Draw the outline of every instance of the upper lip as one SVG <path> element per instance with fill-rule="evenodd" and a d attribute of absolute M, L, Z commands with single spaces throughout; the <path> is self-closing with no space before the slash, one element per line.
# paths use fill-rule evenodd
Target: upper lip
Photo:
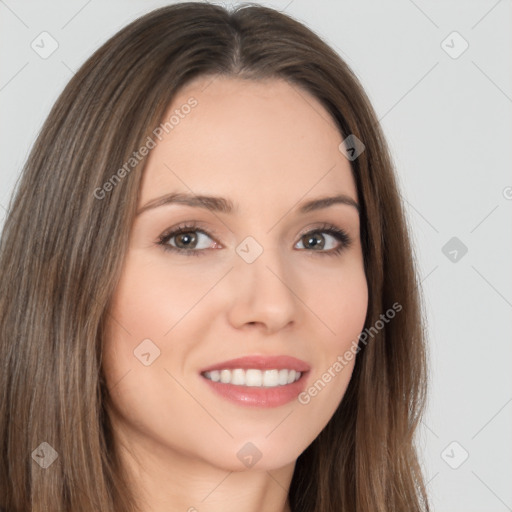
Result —
<path fill-rule="evenodd" d="M 263 370 L 272 369 L 292 369 L 299 372 L 306 372 L 311 368 L 306 362 L 291 356 L 283 355 L 274 356 L 254 355 L 237 358 L 215 364 L 202 369 L 201 373 L 208 371 L 227 369 L 259 369 Z"/>

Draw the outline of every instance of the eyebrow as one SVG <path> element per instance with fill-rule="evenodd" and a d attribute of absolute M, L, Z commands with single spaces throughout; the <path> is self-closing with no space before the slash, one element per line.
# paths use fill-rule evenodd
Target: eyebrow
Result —
<path fill-rule="evenodd" d="M 230 200 L 219 196 L 195 195 L 187 193 L 170 193 L 152 200 L 147 203 L 138 210 L 136 214 L 137 216 L 146 211 L 170 204 L 179 204 L 207 209 L 215 212 L 224 213 L 239 213 L 239 206 Z M 360 205 L 350 197 L 344 194 L 337 194 L 339 195 L 322 197 L 302 203 L 298 210 L 299 213 L 306 213 L 326 208 L 336 204 L 342 204 L 354 207 L 359 215 L 360 211 Z"/>

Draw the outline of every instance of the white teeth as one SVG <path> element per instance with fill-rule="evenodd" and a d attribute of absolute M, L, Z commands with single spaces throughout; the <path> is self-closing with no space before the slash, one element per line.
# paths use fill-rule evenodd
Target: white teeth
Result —
<path fill-rule="evenodd" d="M 252 369 L 235 369 L 231 370 L 227 369 L 215 370 L 202 374 L 207 378 L 215 382 L 220 382 L 228 384 L 252 387 L 275 387 L 290 384 L 296 381 L 301 377 L 302 373 L 294 370 L 283 369 L 279 370 L 275 369 L 266 370 Z"/>

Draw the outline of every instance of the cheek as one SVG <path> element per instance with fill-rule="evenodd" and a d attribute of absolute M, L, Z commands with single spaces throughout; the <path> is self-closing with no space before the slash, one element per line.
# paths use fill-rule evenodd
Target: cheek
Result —
<path fill-rule="evenodd" d="M 337 301 L 333 298 L 336 308 L 332 313 L 334 328 L 340 349 L 347 349 L 353 342 L 357 343 L 359 335 L 363 329 L 368 307 L 368 288 L 366 278 L 363 272 L 353 276 L 347 284 L 338 294 L 339 298 Z"/>
<path fill-rule="evenodd" d="M 199 300 L 207 291 L 211 284 L 201 273 L 185 271 L 178 266 L 171 268 L 164 258 L 154 258 L 150 260 L 142 254 L 133 251 L 126 263 L 112 303 L 111 316 L 118 324 L 118 328 L 122 327 L 130 333 L 133 342 L 147 338 L 154 339 L 156 343 L 168 341 L 173 334 L 169 332 L 184 316 L 188 317 Z"/>
<path fill-rule="evenodd" d="M 318 318 L 319 323 L 318 332 L 322 334 L 322 340 L 324 352 L 332 357 L 333 352 L 344 351 L 355 339 L 356 343 L 359 335 L 363 329 L 368 307 L 368 287 L 363 265 L 361 260 L 354 258 L 346 267 L 326 273 L 317 272 L 315 286 L 311 287 L 310 282 L 307 303 Z"/>
<path fill-rule="evenodd" d="M 109 387 L 113 389 L 122 378 L 124 389 L 129 381 L 136 380 L 141 387 L 153 388 L 156 369 L 165 367 L 169 357 L 168 346 L 173 334 L 172 330 L 188 312 L 201 295 L 201 284 L 192 280 L 182 272 L 176 271 L 171 272 L 157 261 L 150 261 L 140 252 L 135 250 L 128 254 L 119 283 L 115 290 L 109 310 L 103 348 L 103 366 Z M 136 392 L 131 395 L 133 400 L 138 396 Z M 181 344 L 182 349 L 187 350 L 186 345 Z"/>
<path fill-rule="evenodd" d="M 107 317 L 107 327 L 102 348 L 103 367 L 108 386 L 123 405 L 131 410 L 146 410 L 150 403 L 141 390 L 147 391 L 156 401 L 169 386 L 170 377 L 165 370 L 181 372 L 190 354 L 198 344 L 211 319 L 213 306 L 206 300 L 202 300 L 212 286 L 211 270 L 197 271 L 197 265 L 194 272 L 178 264 L 171 265 L 165 255 L 148 254 L 147 250 L 131 249 L 127 255 L 120 279 L 113 296 Z"/>
<path fill-rule="evenodd" d="M 206 292 L 211 284 L 178 268 L 171 269 L 154 258 L 150 261 L 140 252 L 134 250 L 127 256 L 120 280 L 114 294 L 109 310 L 103 348 L 103 370 L 115 411 L 126 421 L 141 432 L 145 432 L 156 438 L 164 432 L 177 439 L 181 433 L 190 428 L 187 411 L 195 405 L 186 392 L 182 391 L 166 370 L 173 374 L 192 346 L 185 337 L 181 337 L 178 351 L 170 349 L 175 326 L 187 325 L 187 321 L 192 317 L 193 307 Z M 176 410 L 183 414 L 177 419 Z M 146 354 L 150 355 L 146 358 L 147 366 L 143 361 Z"/>
<path fill-rule="evenodd" d="M 334 413 L 342 399 L 349 384 L 355 364 L 359 336 L 363 329 L 368 307 L 368 288 L 363 266 L 355 265 L 341 272 L 331 274 L 331 279 L 320 281 L 323 285 L 320 293 L 309 295 L 314 305 L 311 309 L 322 312 L 318 316 L 321 323 L 317 331 L 324 333 L 316 338 L 318 359 L 314 372 L 309 378 L 305 392 L 298 396 L 298 401 L 311 416 L 317 418 L 317 424 L 325 426 Z"/>

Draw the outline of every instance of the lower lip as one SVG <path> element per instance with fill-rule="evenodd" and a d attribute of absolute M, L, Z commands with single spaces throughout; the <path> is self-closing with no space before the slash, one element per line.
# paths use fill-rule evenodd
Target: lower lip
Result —
<path fill-rule="evenodd" d="M 246 406 L 268 408 L 280 406 L 293 401 L 303 390 L 305 386 L 305 377 L 308 372 L 303 372 L 300 378 L 296 381 L 290 384 L 273 387 L 254 387 L 244 386 L 215 382 L 201 375 L 201 376 L 214 391 L 223 397 L 239 405 Z"/>

